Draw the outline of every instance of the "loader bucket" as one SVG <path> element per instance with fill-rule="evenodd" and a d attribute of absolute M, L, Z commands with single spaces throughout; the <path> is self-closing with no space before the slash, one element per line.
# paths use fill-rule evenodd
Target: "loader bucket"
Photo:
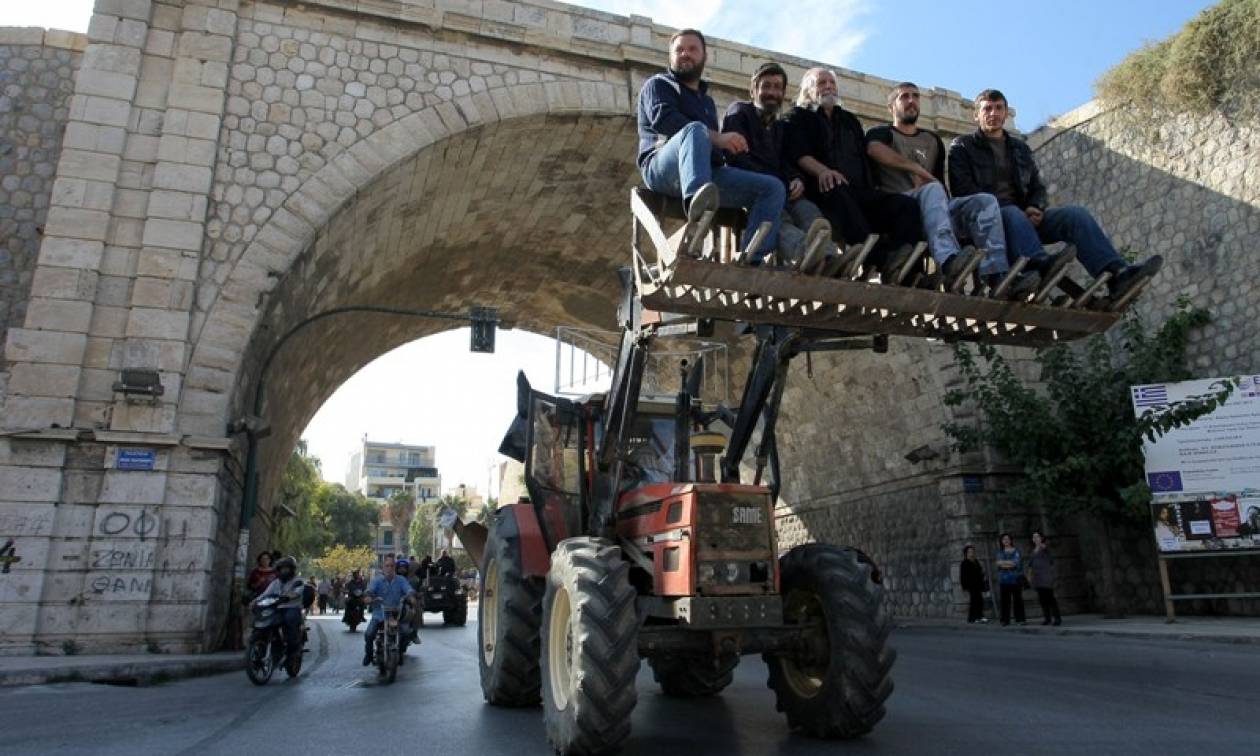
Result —
<path fill-rule="evenodd" d="M 475 522 L 467 524 L 457 521 L 454 529 L 465 549 L 473 559 L 480 571 L 488 535 L 488 530 L 484 525 Z"/>

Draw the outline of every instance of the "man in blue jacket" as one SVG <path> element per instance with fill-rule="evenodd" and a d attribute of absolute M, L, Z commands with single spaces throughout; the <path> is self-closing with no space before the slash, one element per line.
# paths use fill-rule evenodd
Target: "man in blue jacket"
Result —
<path fill-rule="evenodd" d="M 1163 260 L 1157 254 L 1138 264 L 1126 264 L 1089 211 L 1079 206 L 1049 207 L 1047 190 L 1041 179 L 1031 149 L 1026 142 L 1007 132 L 1004 127 L 1008 114 L 1008 103 L 1003 93 L 995 89 L 985 89 L 975 99 L 976 132 L 955 138 L 948 151 L 949 189 L 956 198 L 984 192 L 994 195 L 1000 204 L 1008 252 L 1032 258 L 1030 267 L 1048 279 L 1066 258 L 1052 258 L 1045 254 L 1041 243 L 1068 242 L 1076 247 L 1077 257 L 1088 273 L 1095 278 L 1110 272 L 1109 287 L 1113 301 L 1120 299 L 1160 270 Z"/>
<path fill-rule="evenodd" d="M 707 53 L 705 37 L 695 29 L 684 29 L 670 38 L 669 69 L 648 79 L 640 90 L 637 113 L 639 140 L 638 164 L 646 186 L 656 193 L 682 198 L 694 234 L 704 232 L 697 225 L 704 212 L 721 206 L 746 208 L 750 217 L 741 245 L 750 245 L 754 233 L 762 223 L 770 223 L 770 233 L 756 249 L 745 249 L 754 265 L 777 248 L 780 217 L 787 195 L 780 179 L 728 166 L 726 156 L 746 153 L 750 146 L 741 134 L 719 132 L 716 107 L 702 78 Z"/>

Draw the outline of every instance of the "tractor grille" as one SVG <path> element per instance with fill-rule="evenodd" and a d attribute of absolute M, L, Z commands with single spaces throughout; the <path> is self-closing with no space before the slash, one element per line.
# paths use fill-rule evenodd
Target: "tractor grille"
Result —
<path fill-rule="evenodd" d="M 697 546 L 697 582 L 701 593 L 714 594 L 759 593 L 772 592 L 774 587 L 773 521 L 768 496 L 755 494 L 706 492 L 700 494 L 697 507 L 695 542 Z"/>

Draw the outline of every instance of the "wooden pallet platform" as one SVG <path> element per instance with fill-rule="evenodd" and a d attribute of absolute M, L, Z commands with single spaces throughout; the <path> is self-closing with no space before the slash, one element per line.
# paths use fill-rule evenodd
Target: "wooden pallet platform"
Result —
<path fill-rule="evenodd" d="M 633 190 L 631 202 L 636 222 L 633 241 L 636 281 L 642 305 L 652 310 L 710 319 L 800 327 L 847 334 L 884 334 L 1029 346 L 1044 346 L 1106 332 L 1120 317 L 1130 298 L 1114 309 L 1092 296 L 1101 288 L 1102 280 L 1085 294 L 1052 306 L 1044 296 L 1037 302 L 1008 300 L 983 296 L 804 274 L 799 271 L 749 266 L 733 262 L 731 221 L 713 226 L 715 239 L 701 259 L 679 252 L 678 234 L 668 237 L 659 223 L 660 199 L 642 190 Z"/>

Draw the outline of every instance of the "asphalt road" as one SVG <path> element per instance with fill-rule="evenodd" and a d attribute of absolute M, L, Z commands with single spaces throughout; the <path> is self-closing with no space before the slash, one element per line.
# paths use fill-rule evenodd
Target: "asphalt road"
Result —
<path fill-rule="evenodd" d="M 758 657 L 745 657 L 734 683 L 719 698 L 679 701 L 661 696 L 644 664 L 627 756 L 767 754 L 1092 754 L 1255 754 L 1260 752 L 1260 655 L 1255 646 L 907 628 L 893 635 L 900 656 L 894 671 L 896 686 L 885 720 L 866 738 L 842 743 L 815 741 L 789 732 L 765 683 L 765 668 Z M 374 670 L 361 667 L 361 633 L 350 636 L 335 618 L 315 618 L 315 639 L 302 676 L 290 682 L 280 672 L 266 688 L 255 687 L 240 673 L 139 688 L 78 683 L 0 690 L 0 754 L 239 754 L 256 753 L 357 754 L 372 749 L 383 753 L 528 756 L 548 754 L 539 708 L 510 711 L 482 703 L 475 655 L 475 624 L 462 628 L 427 627 L 394 685 L 378 685 Z"/>

